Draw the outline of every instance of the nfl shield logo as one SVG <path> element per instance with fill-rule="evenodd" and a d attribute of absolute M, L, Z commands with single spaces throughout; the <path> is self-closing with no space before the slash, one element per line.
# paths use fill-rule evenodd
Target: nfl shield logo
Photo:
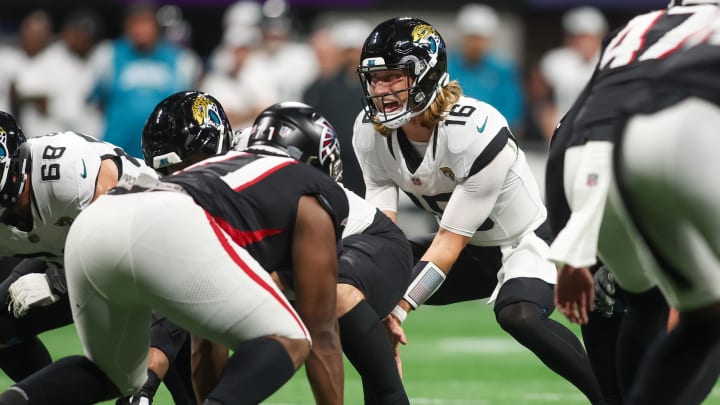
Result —
<path fill-rule="evenodd" d="M 422 184 L 421 180 L 417 177 L 413 177 L 415 176 L 411 177 L 411 181 L 414 185 L 419 186 Z"/>
<path fill-rule="evenodd" d="M 588 175 L 587 180 L 586 182 L 587 186 L 592 187 L 597 185 L 598 181 L 598 174 L 596 173 L 592 173 Z"/>

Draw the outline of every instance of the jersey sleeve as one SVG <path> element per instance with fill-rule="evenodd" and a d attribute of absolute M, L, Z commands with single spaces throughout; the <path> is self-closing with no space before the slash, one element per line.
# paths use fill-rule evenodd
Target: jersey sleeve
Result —
<path fill-rule="evenodd" d="M 33 145 L 33 190 L 39 201 L 43 201 L 40 210 L 45 218 L 75 217 L 81 210 L 88 206 L 94 197 L 97 179 L 101 162 L 100 156 L 96 153 L 89 143 L 79 138 L 74 138 L 68 134 L 59 134 L 54 136 L 40 137 Z"/>
<path fill-rule="evenodd" d="M 581 146 L 571 148 L 566 151 L 566 160 L 564 174 L 566 181 L 565 187 L 571 212 L 568 222 L 560 231 L 550 247 L 549 259 L 560 266 L 566 264 L 576 267 L 586 267 L 595 263 L 597 254 L 599 233 L 612 174 L 612 144 L 608 142 L 593 141 Z"/>
<path fill-rule="evenodd" d="M 487 166 L 464 181 L 455 188 L 440 221 L 440 226 L 448 230 L 466 237 L 472 237 L 487 219 L 493 210 L 506 178 L 516 159 L 517 155 L 515 151 L 511 146 L 507 145 Z"/>

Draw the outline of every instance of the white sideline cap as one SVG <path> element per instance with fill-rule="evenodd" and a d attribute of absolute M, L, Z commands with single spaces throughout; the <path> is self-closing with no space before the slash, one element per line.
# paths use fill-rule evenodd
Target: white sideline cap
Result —
<path fill-rule="evenodd" d="M 458 11 L 456 21 L 457 26 L 460 32 L 465 35 L 477 35 L 486 37 L 490 37 L 494 35 L 498 29 L 499 25 L 499 18 L 497 12 L 492 8 L 484 4 L 469 4 L 464 6 Z"/>

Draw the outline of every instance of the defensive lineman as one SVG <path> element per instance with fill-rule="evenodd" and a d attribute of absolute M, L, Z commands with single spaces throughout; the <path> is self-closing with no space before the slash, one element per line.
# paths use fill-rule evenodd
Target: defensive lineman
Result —
<path fill-rule="evenodd" d="M 380 320 L 387 315 L 408 284 L 411 264 L 410 248 L 401 230 L 375 208 L 350 191 L 344 189 L 349 205 L 349 217 L 338 246 L 339 264 L 336 313 L 338 317 L 343 350 L 363 379 L 365 402 L 371 404 L 402 404 L 408 401 L 392 357 L 392 351 Z M 235 142 L 234 147 L 243 150 L 249 144 L 252 152 L 281 156 L 289 156 L 323 171 L 338 181 L 343 176 L 337 139 L 332 125 L 311 107 L 301 103 L 287 102 L 270 106 L 257 117 L 252 128 L 247 129 Z M 227 145 L 218 152 L 201 146 L 205 143 L 218 146 L 222 143 L 217 136 L 194 134 L 193 138 L 203 138 L 204 142 L 187 141 L 184 134 L 193 130 L 179 131 L 180 128 L 193 128 L 193 118 L 188 107 L 199 99 L 215 100 L 209 95 L 198 92 L 186 92 L 173 95 L 160 103 L 150 118 L 143 136 L 146 162 L 162 171 L 171 173 L 191 161 L 227 151 Z M 267 268 L 278 274 L 287 291 L 294 291 L 293 273 L 269 264 Z M 176 129 L 167 128 L 165 122 L 173 122 Z M 204 358 L 212 358 L 205 353 Z"/>
<path fill-rule="evenodd" d="M 578 235 L 569 227 L 562 246 L 580 241 L 587 244 L 586 254 L 596 248 L 610 266 L 620 285 L 638 289 L 657 284 L 670 304 L 681 312 L 679 324 L 667 337 L 657 340 L 646 356 L 626 401 L 632 404 L 661 403 L 695 404 L 701 402 L 715 383 L 718 373 L 717 351 L 720 332 L 717 326 L 720 296 L 716 248 L 717 190 L 703 174 L 714 161 L 717 136 L 713 131 L 719 121 L 720 88 L 717 79 L 720 16 L 715 5 L 703 5 L 693 1 L 682 1 L 687 7 L 670 7 L 668 14 L 675 8 L 677 29 L 660 35 L 648 35 L 647 45 L 632 55 L 640 60 L 654 60 L 654 68 L 624 86 L 632 85 L 636 89 L 620 107 L 621 116 L 605 141 L 612 153 L 596 154 L 606 183 L 593 193 L 593 207 L 584 207 L 584 215 L 595 220 L 595 231 L 588 236 Z M 563 311 L 572 320 L 583 322 L 589 303 L 581 295 L 588 294 L 587 271 L 578 260 L 563 267 L 557 292 Z M 615 49 L 627 48 L 622 37 L 617 37 Z M 642 266 L 625 266 L 629 257 Z M 639 16 L 627 25 L 643 23 L 643 16 Z M 661 58 L 652 59 L 658 47 L 663 50 Z M 642 39 L 654 30 L 640 30 Z"/>

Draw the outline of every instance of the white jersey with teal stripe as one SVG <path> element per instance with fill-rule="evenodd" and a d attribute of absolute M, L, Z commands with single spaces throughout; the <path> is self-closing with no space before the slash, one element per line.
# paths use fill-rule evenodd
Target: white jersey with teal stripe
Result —
<path fill-rule="evenodd" d="M 23 148 L 30 148 L 31 164 L 30 176 L 32 228 L 28 231 L 21 230 L 12 225 L 0 224 L 0 256 L 15 256 L 34 257 L 62 264 L 65 239 L 70 226 L 78 214 L 90 204 L 94 197 L 101 160 L 112 158 L 121 165 L 120 170 L 124 177 L 137 177 L 141 171 L 156 177 L 155 172 L 144 164 L 143 160 L 127 156 L 123 150 L 113 145 L 88 136 L 72 132 L 61 132 L 29 139 Z"/>
<path fill-rule="evenodd" d="M 519 237 L 535 230 L 545 221 L 546 213 L 537 184 L 522 152 L 509 131 L 506 119 L 494 108 L 488 104 L 469 97 L 461 97 L 457 104 L 450 109 L 445 119 L 435 128 L 422 156 L 401 130 L 395 130 L 388 138 L 378 134 L 361 112 L 355 123 L 353 143 L 367 186 L 367 199 L 384 211 L 397 211 L 398 190 L 402 190 L 420 207 L 436 216 L 444 228 L 471 238 L 470 244 L 489 246 L 511 243 Z"/>

